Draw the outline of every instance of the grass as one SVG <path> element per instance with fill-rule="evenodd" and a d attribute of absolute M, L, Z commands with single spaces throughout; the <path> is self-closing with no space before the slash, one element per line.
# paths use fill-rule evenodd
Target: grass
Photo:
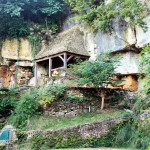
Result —
<path fill-rule="evenodd" d="M 134 149 L 124 148 L 118 149 L 120 148 L 108 148 L 103 147 L 99 148 L 86 148 L 72 149 L 58 149 L 61 150 L 137 150 L 139 149 Z M 57 149 L 53 149 L 51 150 L 55 150 Z"/>
<path fill-rule="evenodd" d="M 27 130 L 48 130 L 46 129 L 53 130 L 57 130 L 63 128 L 71 127 L 73 126 L 80 125 L 88 123 L 92 123 L 98 121 L 100 121 L 114 117 L 120 116 L 124 116 L 128 114 L 127 113 L 123 111 L 112 111 L 112 110 L 108 112 L 96 113 L 88 113 L 78 116 L 71 118 L 64 118 L 48 116 L 37 116 L 33 118 L 29 121 L 27 126 Z"/>
<path fill-rule="evenodd" d="M 130 148 L 132 149 L 128 148 L 106 148 L 103 147 L 99 148 L 78 148 L 74 149 L 76 148 L 72 149 L 74 148 L 70 149 L 72 148 L 63 149 L 58 149 L 60 150 L 141 150 L 139 149 L 134 149 Z M 29 144 L 23 144 L 19 146 L 18 146 L 17 150 L 32 150 L 31 147 L 32 146 L 28 143 Z M 59 150 L 57 149 L 51 149 L 52 150 Z M 46 149 L 46 150 L 50 150 L 50 149 Z"/>

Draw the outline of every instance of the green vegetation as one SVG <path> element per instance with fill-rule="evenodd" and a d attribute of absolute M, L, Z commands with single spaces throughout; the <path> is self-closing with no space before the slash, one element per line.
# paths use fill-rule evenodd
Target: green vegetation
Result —
<path fill-rule="evenodd" d="M 78 79 L 74 81 L 81 84 L 91 85 L 92 84 L 95 88 L 102 87 L 106 87 L 110 84 L 113 84 L 114 80 L 112 77 L 118 74 L 115 71 L 115 70 L 118 65 L 119 61 L 118 56 L 112 57 L 110 53 L 105 53 L 100 55 L 99 55 L 96 60 L 97 61 L 92 60 L 88 61 L 80 62 L 78 64 L 72 65 L 70 70 L 72 74 L 76 75 L 78 78 Z"/>
<path fill-rule="evenodd" d="M 145 47 L 144 47 L 140 55 L 141 56 L 140 59 L 140 65 L 141 63 L 140 68 L 142 74 L 141 78 L 143 78 L 144 75 L 144 79 L 141 81 L 144 83 L 143 86 L 143 92 L 148 95 L 150 95 L 150 44 L 149 44 Z"/>
<path fill-rule="evenodd" d="M 91 147 L 110 146 L 110 143 L 114 140 L 108 140 L 108 137 L 111 138 L 109 133 L 109 136 L 105 136 L 100 139 L 93 138 L 93 137 L 86 139 L 81 138 L 81 136 L 72 132 L 64 136 L 65 135 L 60 134 L 56 136 L 57 135 L 52 135 L 48 137 L 41 136 L 37 134 L 31 140 L 27 140 L 25 136 L 25 132 L 19 131 L 18 130 L 17 134 L 20 140 L 19 141 L 20 148 L 24 147 L 28 147 L 28 149 L 41 149 L 60 148 L 68 148 Z M 115 111 L 113 110 L 108 113 L 104 112 L 102 114 L 92 113 L 88 113 L 72 118 L 67 118 L 47 117 L 39 116 L 32 118 L 27 127 L 28 130 L 36 129 L 41 130 L 47 130 L 45 129 L 52 130 L 56 130 L 64 128 L 73 127 L 79 125 L 81 125 L 87 123 L 92 123 L 97 121 L 101 121 L 112 118 L 122 116 L 126 116 L 129 114 L 123 111 Z M 112 133 L 116 133 L 116 129 L 119 127 L 115 127 Z M 34 124 L 33 126 L 31 125 Z"/>
<path fill-rule="evenodd" d="M 51 36 L 51 34 L 56 32 L 58 31 L 61 24 L 62 17 L 63 18 L 65 18 L 68 12 L 68 5 L 62 0 L 7 0 L 8 1 L 4 0 L 0 1 L 0 21 L 1 19 L 0 26 L 0 43 L 6 39 L 7 38 L 18 38 L 24 37 L 28 38 L 31 43 L 33 58 L 41 48 L 41 42 L 44 38 L 44 40 L 49 41 L 47 37 L 46 39 L 45 36 Z"/>
<path fill-rule="evenodd" d="M 79 13 L 79 16 L 75 18 L 87 24 L 94 32 L 97 32 L 99 30 L 105 32 L 107 32 L 113 30 L 112 27 L 112 22 L 114 18 L 114 17 L 118 16 L 123 20 L 127 22 L 131 27 L 135 27 L 136 25 L 142 27 L 145 32 L 147 30 L 147 26 L 143 19 L 147 13 L 148 12 L 148 8 L 146 4 L 144 3 L 142 3 L 137 0 L 113 0 L 107 4 L 105 4 L 103 0 L 102 1 L 94 0 L 68 0 L 68 1 L 70 5 L 75 11 Z"/>
<path fill-rule="evenodd" d="M 12 113 L 11 117 L 10 115 L 9 123 L 13 124 L 14 125 L 18 128 L 23 128 L 26 124 L 29 118 L 34 115 L 38 113 L 39 106 L 40 106 L 38 101 L 37 96 L 36 90 L 32 89 L 32 94 L 31 96 L 31 92 L 27 92 L 26 94 L 22 95 L 17 105 Z"/>
<path fill-rule="evenodd" d="M 144 114 L 143 118 L 144 116 L 143 120 L 141 117 L 142 115 L 150 110 L 150 47 L 148 44 L 141 52 L 140 57 L 140 61 L 141 65 L 140 67 L 143 84 L 143 88 L 142 88 L 136 101 L 132 109 L 133 113 L 132 113 L 130 118 L 126 124 L 120 129 L 116 137 L 116 145 L 119 146 L 129 146 L 135 148 L 143 149 L 144 150 L 150 147 L 150 127 L 149 129 L 150 123 L 150 118 Z M 123 141 L 127 141 L 125 142 L 123 144 Z"/>
<path fill-rule="evenodd" d="M 18 90 L 17 89 L 9 88 L 11 89 L 3 88 L 1 89 L 0 90 L 0 117 L 3 116 L 7 116 L 11 114 L 11 111 L 15 108 L 18 101 L 17 94 L 18 94 Z"/>
<path fill-rule="evenodd" d="M 26 36 L 30 34 L 30 27 L 32 27 L 32 24 L 35 23 L 39 24 L 43 22 L 45 22 L 48 30 L 49 24 L 49 22 L 51 26 L 58 23 L 57 16 L 64 16 L 67 11 L 67 6 L 65 2 L 62 1 L 64 0 L 29 0 L 6 0 L 8 1 L 2 0 L 0 3 L 0 19 L 2 20 L 0 23 L 0 36 L 3 40 L 4 39 L 7 37 L 13 37 L 11 38 L 18 37 L 22 37 Z M 66 12 L 63 10 L 66 9 Z"/>
<path fill-rule="evenodd" d="M 59 86 L 61 85 L 56 86 L 54 85 L 50 85 L 50 86 L 43 88 L 44 87 L 38 88 L 33 88 L 29 90 L 24 94 L 21 95 L 17 104 L 16 107 L 13 107 L 13 111 L 12 114 L 9 119 L 9 123 L 10 123 L 14 125 L 18 128 L 22 128 L 25 127 L 29 119 L 40 112 L 40 108 L 41 106 L 45 106 L 48 104 L 49 104 L 55 100 L 56 100 L 64 96 L 65 88 L 64 86 Z M 9 99 L 9 100 L 11 104 L 14 100 L 12 99 Z M 2 107 L 2 109 L 4 112 L 6 108 L 4 107 Z M 7 97 L 4 99 L 8 100 Z M 6 104 L 9 105 L 9 103 Z M 13 98 L 12 96 L 11 98 Z M 9 111 L 10 113 L 10 110 Z"/>
<path fill-rule="evenodd" d="M 97 121 L 101 121 L 106 119 L 115 117 L 124 116 L 129 114 L 123 111 L 115 110 L 114 111 L 98 113 L 88 113 L 78 116 L 71 118 L 51 117 L 53 116 L 36 116 L 31 119 L 28 124 L 27 127 L 28 130 L 47 130 L 45 129 L 53 130 L 57 130 L 63 128 L 72 127 L 78 125 L 80 125 L 88 123 L 92 123 Z"/>
<path fill-rule="evenodd" d="M 76 76 L 77 77 L 77 81 L 76 79 L 75 82 L 83 85 L 91 85 L 95 87 L 98 91 L 98 95 L 101 97 L 102 97 L 101 109 L 105 108 L 104 107 L 104 98 L 106 93 L 104 93 L 104 90 L 100 90 L 99 87 L 103 88 L 107 88 L 109 84 L 110 85 L 115 85 L 116 81 L 114 77 L 115 76 L 119 74 L 115 72 L 116 67 L 118 66 L 119 60 L 118 56 L 116 56 L 112 57 L 110 53 L 105 53 L 100 55 L 99 55 L 96 60 L 97 61 L 92 60 L 88 61 L 80 62 L 77 64 L 71 66 L 70 72 Z"/>
<path fill-rule="evenodd" d="M 61 134 L 61 133 L 57 135 L 58 136 L 51 134 L 53 135 L 47 136 L 42 136 L 38 134 L 34 135 L 30 140 L 26 141 L 30 146 L 29 150 L 30 149 L 46 149 L 57 148 L 55 149 L 64 148 L 84 148 L 89 147 L 93 148 L 102 147 L 116 147 L 115 142 L 115 137 L 117 133 L 124 124 L 126 122 L 123 122 L 113 127 L 109 134 L 105 135 L 100 138 L 96 138 L 92 137 L 86 138 L 87 139 L 81 137 L 80 135 L 73 132 L 69 132 L 65 134 L 65 136 Z"/>
<path fill-rule="evenodd" d="M 43 106 L 47 106 L 46 105 L 50 104 L 55 100 L 62 99 L 60 98 L 64 97 L 65 93 L 65 86 L 63 85 L 50 85 L 47 87 L 39 89 L 38 93 L 40 97 L 39 99 L 39 103 Z"/>

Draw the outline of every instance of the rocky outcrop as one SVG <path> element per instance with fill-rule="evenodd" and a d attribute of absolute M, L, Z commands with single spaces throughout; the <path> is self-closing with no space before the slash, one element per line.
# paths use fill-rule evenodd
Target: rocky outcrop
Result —
<path fill-rule="evenodd" d="M 141 48 L 148 44 L 149 42 L 150 44 L 150 15 L 148 15 L 144 20 L 147 24 L 148 28 L 149 27 L 147 31 L 145 33 L 140 27 L 136 27 L 135 31 L 137 42 L 136 43 L 136 47 Z"/>
<path fill-rule="evenodd" d="M 120 57 L 120 62 L 118 67 L 116 68 L 116 72 L 117 72 L 123 75 L 133 74 L 137 74 L 139 73 L 138 66 L 139 68 L 138 53 L 136 53 L 132 51 L 127 51 L 129 52 L 124 51 L 123 52 L 119 52 L 121 59 Z"/>
<path fill-rule="evenodd" d="M 88 49 L 90 51 L 94 51 L 96 48 L 98 54 L 103 52 L 110 51 L 114 52 L 126 50 L 135 50 L 143 47 L 147 44 L 150 43 L 150 37 L 149 39 L 150 33 L 150 15 L 146 15 L 148 16 L 143 20 L 147 23 L 148 28 L 147 32 L 144 32 L 142 28 L 138 27 L 132 28 L 128 25 L 126 21 L 122 20 L 119 16 L 115 16 L 112 22 L 112 31 L 107 33 L 99 32 L 95 34 L 94 34 L 86 27 L 82 24 L 81 23 L 81 27 L 84 32 L 85 41 L 85 45 Z M 70 19 L 76 15 L 71 15 L 64 21 L 63 30 L 67 30 L 73 27 L 74 25 L 79 24 L 77 21 Z M 106 0 L 106 3 L 108 3 L 112 0 Z M 150 9 L 150 5 L 148 1 L 146 0 L 145 1 L 148 2 L 148 5 Z"/>
<path fill-rule="evenodd" d="M 5 59 L 18 60 L 18 59 L 21 60 L 27 60 L 32 61 L 33 57 L 32 58 L 31 46 L 28 40 L 26 39 L 21 38 L 20 41 L 20 43 L 19 42 L 17 39 L 6 39 L 3 44 L 2 46 L 1 53 L 2 53 L 2 57 Z M 19 43 L 20 45 L 20 49 L 19 47 Z"/>
<path fill-rule="evenodd" d="M 33 77 L 33 73 L 32 69 L 33 65 L 33 61 L 32 63 L 33 58 L 31 50 L 31 46 L 29 41 L 26 39 L 23 38 L 19 39 L 6 39 L 3 43 L 1 49 L 1 55 L 0 55 L 2 59 L 0 59 L 2 61 L 0 61 L 2 65 L 0 66 L 1 74 L 0 81 L 1 79 L 1 84 L 0 86 L 4 86 L 11 87 L 15 86 L 16 84 L 23 85 L 27 85 L 30 79 L 31 78 Z M 6 65 L 3 65 L 4 64 Z"/>
<path fill-rule="evenodd" d="M 99 32 L 95 34 L 90 31 L 85 25 L 81 24 L 80 23 L 80 27 L 84 34 L 84 41 L 86 49 L 87 49 L 91 56 L 91 59 L 95 59 L 96 55 L 100 54 L 104 52 L 110 51 L 114 54 L 120 54 L 121 56 L 120 62 L 118 68 L 115 70 L 122 75 L 124 75 L 120 78 L 125 79 L 125 86 L 124 84 L 125 89 L 134 90 L 132 89 L 136 90 L 137 88 L 137 78 L 134 76 L 139 74 L 140 73 L 138 69 L 139 67 L 138 54 L 143 47 L 150 43 L 150 15 L 146 15 L 148 16 L 143 20 L 147 23 L 148 28 L 147 32 L 144 32 L 142 28 L 138 27 L 132 28 L 128 25 L 126 21 L 122 20 L 119 16 L 115 16 L 113 20 L 112 25 L 113 30 L 109 33 L 104 33 L 99 31 Z M 68 17 L 64 23 L 63 28 L 63 30 L 66 30 L 70 28 L 79 23 L 70 19 L 72 15 Z M 112 0 L 106 0 L 106 3 L 108 3 Z M 130 86 L 134 85 L 133 88 Z M 148 3 L 149 8 L 150 4 Z M 144 1 L 149 2 L 146 0 Z"/>

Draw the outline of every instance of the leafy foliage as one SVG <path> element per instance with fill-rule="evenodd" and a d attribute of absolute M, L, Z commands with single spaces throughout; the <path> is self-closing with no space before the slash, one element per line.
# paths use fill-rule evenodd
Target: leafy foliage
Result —
<path fill-rule="evenodd" d="M 8 37 L 6 36 L 11 37 L 13 37 L 11 38 L 16 37 L 25 36 L 29 35 L 29 27 L 27 22 L 22 19 L 24 18 L 18 18 L 14 17 L 12 21 L 10 17 L 6 17 L 2 18 L 0 17 L 1 18 L 0 27 L 0 34 L 1 34 L 0 36 L 4 38 Z"/>
<path fill-rule="evenodd" d="M 32 91 L 30 91 L 25 94 L 21 96 L 20 100 L 17 105 L 12 114 L 10 118 L 10 121 L 8 121 L 16 126 L 16 127 L 21 128 L 25 126 L 26 125 L 29 118 L 34 115 L 39 111 L 37 111 L 39 108 L 38 97 L 36 89 L 32 89 Z"/>
<path fill-rule="evenodd" d="M 150 101 L 150 45 L 148 45 L 141 51 L 140 58 L 140 68 L 143 84 L 144 82 L 144 85 L 140 94 L 134 105 L 132 110 L 133 112 L 130 119 L 119 131 L 116 137 L 116 145 L 129 146 L 133 147 L 134 148 L 138 148 L 143 150 L 147 149 L 150 145 L 150 127 L 149 129 L 150 123 L 149 117 Z M 144 98 L 143 96 L 142 94 L 144 94 Z M 127 142 L 122 142 L 125 141 Z"/>
<path fill-rule="evenodd" d="M 2 0 L 0 3 L 0 13 L 4 15 L 8 15 L 8 13 L 11 17 L 16 16 L 23 16 L 25 17 L 29 15 L 29 13 L 32 18 L 33 16 L 34 14 L 36 18 L 37 16 L 37 14 L 43 15 L 45 14 L 49 16 L 50 16 L 57 13 L 62 11 L 65 7 L 65 3 L 61 0 L 6 0 Z"/>
<path fill-rule="evenodd" d="M 52 30 L 55 29 L 56 29 L 56 27 L 54 28 L 54 24 L 59 24 L 60 18 L 66 15 L 65 13 L 67 12 L 67 4 L 62 0 L 7 0 L 3 0 L 1 1 L 0 2 L 0 20 L 1 18 L 0 27 L 0 38 L 5 39 L 7 36 L 12 38 L 28 36 L 29 35 L 30 27 L 32 27 L 32 23 L 35 23 L 40 24 L 46 20 L 49 20 L 52 27 Z M 58 13 L 61 16 L 59 17 L 58 18 Z M 66 12 L 63 10 L 66 9 Z M 48 23 L 47 26 L 49 25 Z"/>
<path fill-rule="evenodd" d="M 46 106 L 46 105 L 51 103 L 55 100 L 56 100 L 62 96 L 63 96 L 65 91 L 65 87 L 60 85 L 58 86 L 53 85 L 43 88 L 42 86 L 39 90 L 39 88 L 35 88 L 31 89 L 24 94 L 22 94 L 18 103 L 13 111 L 11 116 L 10 117 L 9 122 L 16 126 L 16 127 L 21 128 L 25 127 L 26 126 L 29 119 L 40 112 L 41 105 L 42 106 Z"/>
<path fill-rule="evenodd" d="M 115 83 L 114 82 L 114 78 L 112 77 L 118 74 L 115 71 L 115 67 L 116 69 L 119 60 L 118 56 L 116 56 L 112 57 L 110 53 L 105 53 L 100 55 L 99 55 L 96 60 L 97 61 L 92 60 L 88 61 L 80 62 L 76 65 L 72 65 L 71 68 L 71 73 L 77 76 L 78 78 L 78 80 L 74 80 L 78 83 L 81 84 L 91 84 L 95 87 L 105 87 L 109 84 Z"/>
<path fill-rule="evenodd" d="M 38 93 L 40 97 L 40 101 L 38 102 L 43 106 L 47 106 L 45 105 L 50 104 L 55 100 L 59 99 L 64 96 L 65 90 L 65 86 L 63 85 L 51 85 L 47 87 L 43 89 L 44 88 L 39 89 Z"/>
<path fill-rule="evenodd" d="M 150 93 L 150 44 L 149 44 L 145 47 L 144 47 L 140 55 L 140 69 L 142 74 L 144 74 L 144 79 L 142 80 L 144 84 L 143 87 L 144 93 L 149 95 Z"/>
<path fill-rule="evenodd" d="M 137 25 L 143 28 L 144 32 L 145 31 L 147 30 L 147 26 L 143 19 L 145 16 L 148 10 L 147 6 L 145 3 L 143 4 L 137 0 L 113 0 L 107 4 L 106 5 L 103 1 L 91 0 L 68 0 L 69 3 L 73 9 L 79 13 L 79 15 L 77 18 L 79 21 L 87 23 L 88 26 L 92 28 L 93 31 L 97 32 L 98 30 L 106 32 L 110 31 L 112 27 L 112 21 L 115 16 L 119 16 L 133 27 L 136 25 Z"/>
<path fill-rule="evenodd" d="M 18 100 L 17 96 L 17 92 L 18 93 L 16 89 L 10 88 L 12 89 L 1 89 L 0 94 L 0 116 L 5 116 L 10 115 L 11 111 L 15 108 L 16 105 Z"/>

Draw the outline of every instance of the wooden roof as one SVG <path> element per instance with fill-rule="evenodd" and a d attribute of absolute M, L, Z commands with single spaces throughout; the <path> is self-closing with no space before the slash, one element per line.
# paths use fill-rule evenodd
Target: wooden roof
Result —
<path fill-rule="evenodd" d="M 55 39 L 54 39 L 48 44 L 47 49 L 44 49 L 39 52 L 36 56 L 35 59 L 41 59 L 45 57 L 53 56 L 60 53 L 65 52 L 67 52 L 84 56 L 90 56 L 86 49 L 85 50 L 84 43 L 83 34 L 80 30 L 78 26 L 76 26 L 72 28 L 59 34 L 58 35 Z"/>

